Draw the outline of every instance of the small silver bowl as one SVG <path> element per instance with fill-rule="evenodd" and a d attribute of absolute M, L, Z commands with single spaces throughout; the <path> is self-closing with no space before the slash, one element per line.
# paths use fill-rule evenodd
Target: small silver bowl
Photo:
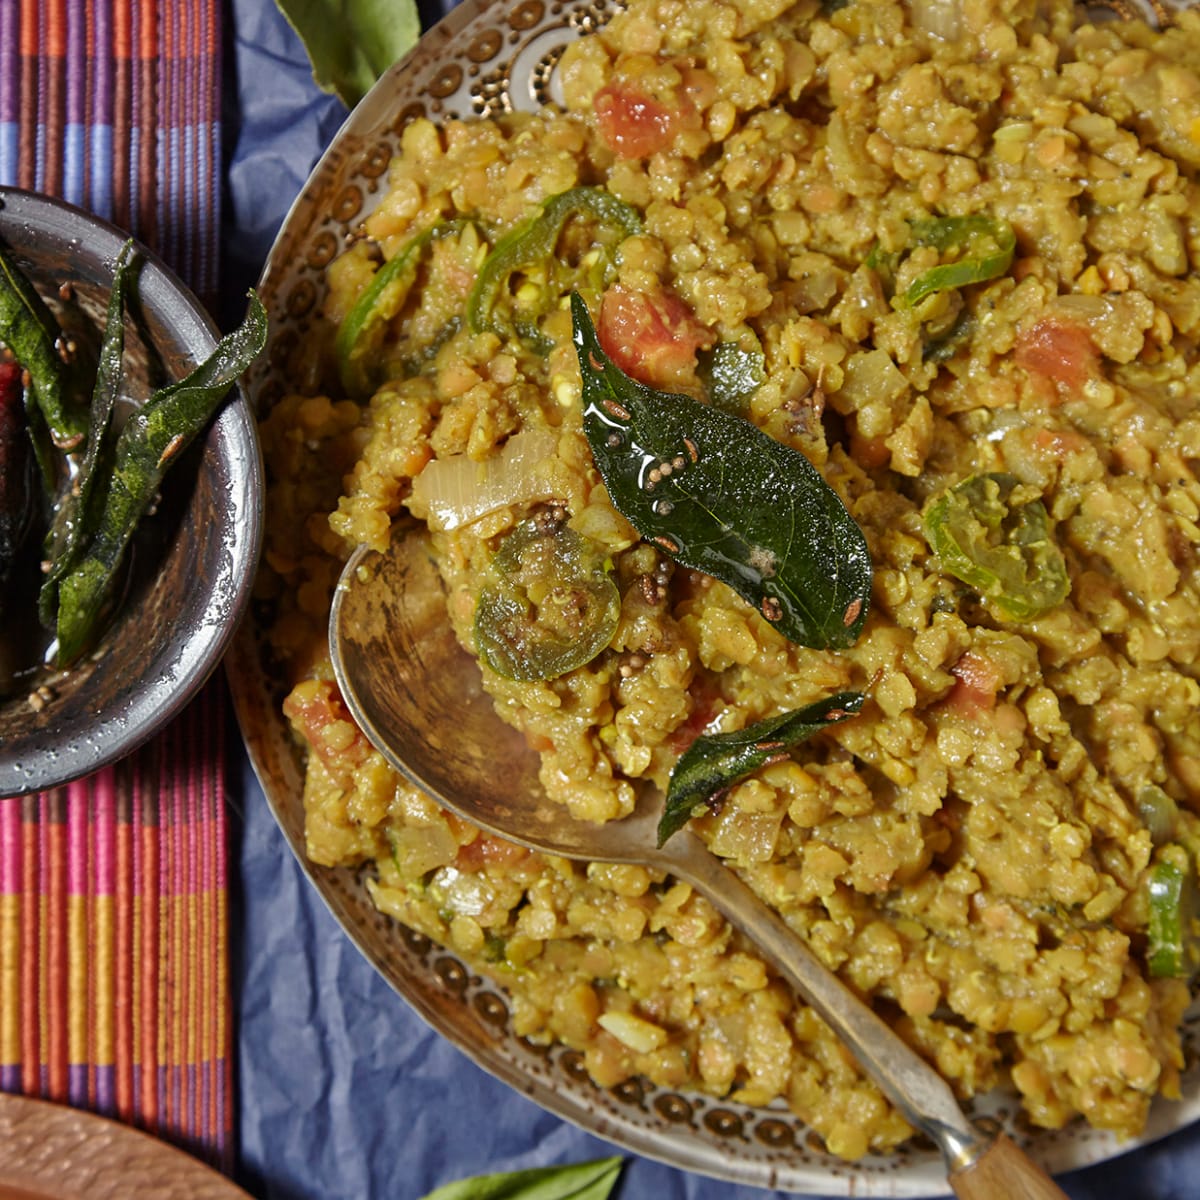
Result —
<path fill-rule="evenodd" d="M 168 471 L 155 510 L 138 525 L 118 610 L 94 650 L 67 671 L 42 671 L 0 701 L 0 797 L 21 795 L 66 784 L 128 754 L 177 716 L 216 668 L 248 602 L 262 537 L 262 467 L 255 426 L 245 396 L 236 388 L 210 426 Z M 16 189 L 0 188 L 0 237 L 10 255 L 67 326 L 100 339 L 115 259 L 126 237 L 120 230 L 62 201 Z M 123 395 L 134 402 L 148 395 L 152 384 L 179 379 L 210 354 L 220 335 L 199 302 L 153 254 L 139 246 L 142 263 L 131 299 L 138 321 L 127 319 Z M 36 595 L 9 597 L 7 626 L 15 603 L 36 605 Z"/>

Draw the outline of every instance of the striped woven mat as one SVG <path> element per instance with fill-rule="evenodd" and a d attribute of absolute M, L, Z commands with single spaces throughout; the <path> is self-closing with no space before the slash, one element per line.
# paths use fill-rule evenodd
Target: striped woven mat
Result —
<path fill-rule="evenodd" d="M 0 799 L 0 1090 L 24 1092 L 118 1117 L 188 1148 L 220 1169 L 232 1169 L 231 1004 L 229 994 L 225 791 L 224 694 L 213 682 L 168 731 L 132 757 L 75 785 L 33 797 Z M 57 195 L 115 223 L 152 248 L 211 306 L 216 298 L 220 204 L 221 0 L 0 0 L 0 183 Z"/>

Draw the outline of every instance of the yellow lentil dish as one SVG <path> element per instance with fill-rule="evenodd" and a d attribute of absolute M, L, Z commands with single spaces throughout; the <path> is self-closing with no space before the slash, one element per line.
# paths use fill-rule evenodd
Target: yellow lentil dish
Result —
<path fill-rule="evenodd" d="M 850 690 L 863 707 L 697 802 L 689 826 L 967 1098 L 1009 1085 L 1033 1124 L 1055 1129 L 1078 1117 L 1121 1136 L 1136 1135 L 1155 1096 L 1177 1097 L 1196 936 L 1190 896 L 1200 838 L 1200 352 L 1200 16 L 1183 12 L 1169 28 L 1089 19 L 1067 3 L 1023 0 L 634 0 L 603 29 L 572 44 L 559 65 L 564 107 L 497 119 L 407 124 L 380 203 L 331 266 L 319 328 L 288 365 L 294 389 L 263 418 L 270 524 L 260 595 L 275 607 L 270 643 L 287 673 L 285 710 L 306 750 L 306 852 L 318 865 L 367 865 L 378 909 L 448 946 L 508 989 L 516 1034 L 577 1047 L 602 1086 L 634 1076 L 757 1105 L 784 1103 L 845 1159 L 896 1147 L 912 1133 L 827 1029 L 690 887 L 641 868 L 569 863 L 482 836 L 398 779 L 350 721 L 333 685 L 325 637 L 332 587 L 358 544 L 383 549 L 411 523 L 428 528 L 455 630 L 474 650 L 481 597 L 504 570 L 504 548 L 571 530 L 568 551 L 613 586 L 598 646 L 544 678 L 481 663 L 486 690 L 541 756 L 545 789 L 578 817 L 605 822 L 628 813 L 641 780 L 665 789 L 678 758 L 698 736 L 739 729 Z M 669 539 L 642 537 L 609 497 L 586 437 L 570 295 L 583 299 L 611 361 L 646 387 L 722 408 L 810 461 L 862 530 L 874 572 L 861 630 L 850 646 L 804 645 L 780 634 L 771 610 L 673 557 Z"/>

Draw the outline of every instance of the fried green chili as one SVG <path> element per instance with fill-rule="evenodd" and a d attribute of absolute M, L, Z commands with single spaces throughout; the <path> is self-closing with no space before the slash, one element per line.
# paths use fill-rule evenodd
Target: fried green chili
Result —
<path fill-rule="evenodd" d="M 671 773 L 665 807 L 657 829 L 659 847 L 691 818 L 703 812 L 707 802 L 766 764 L 786 756 L 791 749 L 816 733 L 859 712 L 865 697 L 858 692 L 842 692 L 816 703 L 757 722 L 740 730 L 699 736 L 681 756 Z"/>
<path fill-rule="evenodd" d="M 238 328 L 221 339 L 211 355 L 182 380 L 157 390 L 126 422 L 114 444 L 111 473 L 93 493 L 99 516 L 84 549 L 59 581 L 57 624 L 59 666 L 70 665 L 91 645 L 125 551 L 140 518 L 153 503 L 168 467 L 211 419 L 230 388 L 266 345 L 267 313 L 257 295 L 251 291 L 249 314 Z"/>
<path fill-rule="evenodd" d="M 67 373 L 60 352 L 61 331 L 52 313 L 9 255 L 0 246 L 0 340 L 6 344 L 29 375 L 29 394 L 26 401 L 36 406 L 55 446 L 65 450 L 74 449 L 84 440 L 86 415 L 69 392 Z"/>
<path fill-rule="evenodd" d="M 39 610 L 43 623 L 49 626 L 55 624 L 58 602 L 58 585 L 64 574 L 77 559 L 85 540 L 92 535 L 100 518 L 93 502 L 98 465 L 110 443 L 108 436 L 123 372 L 125 301 L 126 288 L 136 262 L 133 241 L 128 239 L 122 246 L 114 266 L 113 281 L 107 304 L 105 329 L 99 353 L 84 455 L 71 488 L 60 503 L 47 552 L 48 568 L 39 596 Z"/>
<path fill-rule="evenodd" d="M 602 550 L 564 523 L 533 516 L 521 522 L 503 541 L 492 563 L 496 578 L 482 590 L 475 613 L 475 639 L 480 658 L 502 677 L 517 680 L 553 679 L 594 659 L 610 642 L 620 616 L 620 595 L 611 575 L 611 566 Z"/>
<path fill-rule="evenodd" d="M 537 265 L 549 270 L 556 264 L 556 246 L 567 222 L 574 217 L 586 217 L 616 233 L 621 240 L 641 232 L 641 220 L 637 211 L 602 188 L 581 186 L 553 196 L 544 201 L 538 213 L 500 239 L 484 261 L 467 303 L 467 323 L 474 333 L 490 330 L 503 336 L 509 332 L 498 319 L 496 313 L 499 298 L 513 273 Z M 537 323 L 553 299 L 552 288 L 542 288 L 542 304 L 528 306 L 514 317 L 513 326 L 518 336 L 538 352 L 545 353 L 551 344 L 539 331 Z"/>
<path fill-rule="evenodd" d="M 943 570 L 974 589 L 1003 616 L 1017 621 L 1032 618 L 1061 603 L 1070 591 L 1070 580 L 1063 555 L 1052 536 L 1049 517 L 1040 499 L 1011 503 L 1019 485 L 1012 475 L 997 473 L 971 476 L 936 496 L 922 514 L 926 537 Z"/>
<path fill-rule="evenodd" d="M 585 304 L 577 294 L 572 299 L 576 346 L 583 383 L 584 430 L 613 504 L 641 535 L 675 560 L 726 582 L 784 636 L 803 645 L 840 649 L 852 644 L 863 627 L 870 596 L 872 569 L 866 538 L 841 500 L 804 455 L 768 436 L 747 420 L 685 395 L 658 392 L 626 376 L 602 351 Z"/>

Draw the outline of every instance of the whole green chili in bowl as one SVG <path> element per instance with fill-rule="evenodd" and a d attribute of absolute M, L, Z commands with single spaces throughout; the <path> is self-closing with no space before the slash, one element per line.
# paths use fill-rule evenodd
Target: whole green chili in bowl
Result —
<path fill-rule="evenodd" d="M 117 228 L 57 199 L 0 187 L 0 357 L 17 368 L 18 398 L 8 405 L 0 454 L 21 464 L 22 488 L 5 488 L 4 526 L 7 579 L 0 630 L 0 797 L 61 785 L 128 753 L 179 713 L 215 669 L 247 603 L 261 540 L 261 466 L 254 423 L 237 381 L 265 340 L 265 314 L 252 294 L 244 322 L 223 337 L 201 305 L 163 263 Z"/>

